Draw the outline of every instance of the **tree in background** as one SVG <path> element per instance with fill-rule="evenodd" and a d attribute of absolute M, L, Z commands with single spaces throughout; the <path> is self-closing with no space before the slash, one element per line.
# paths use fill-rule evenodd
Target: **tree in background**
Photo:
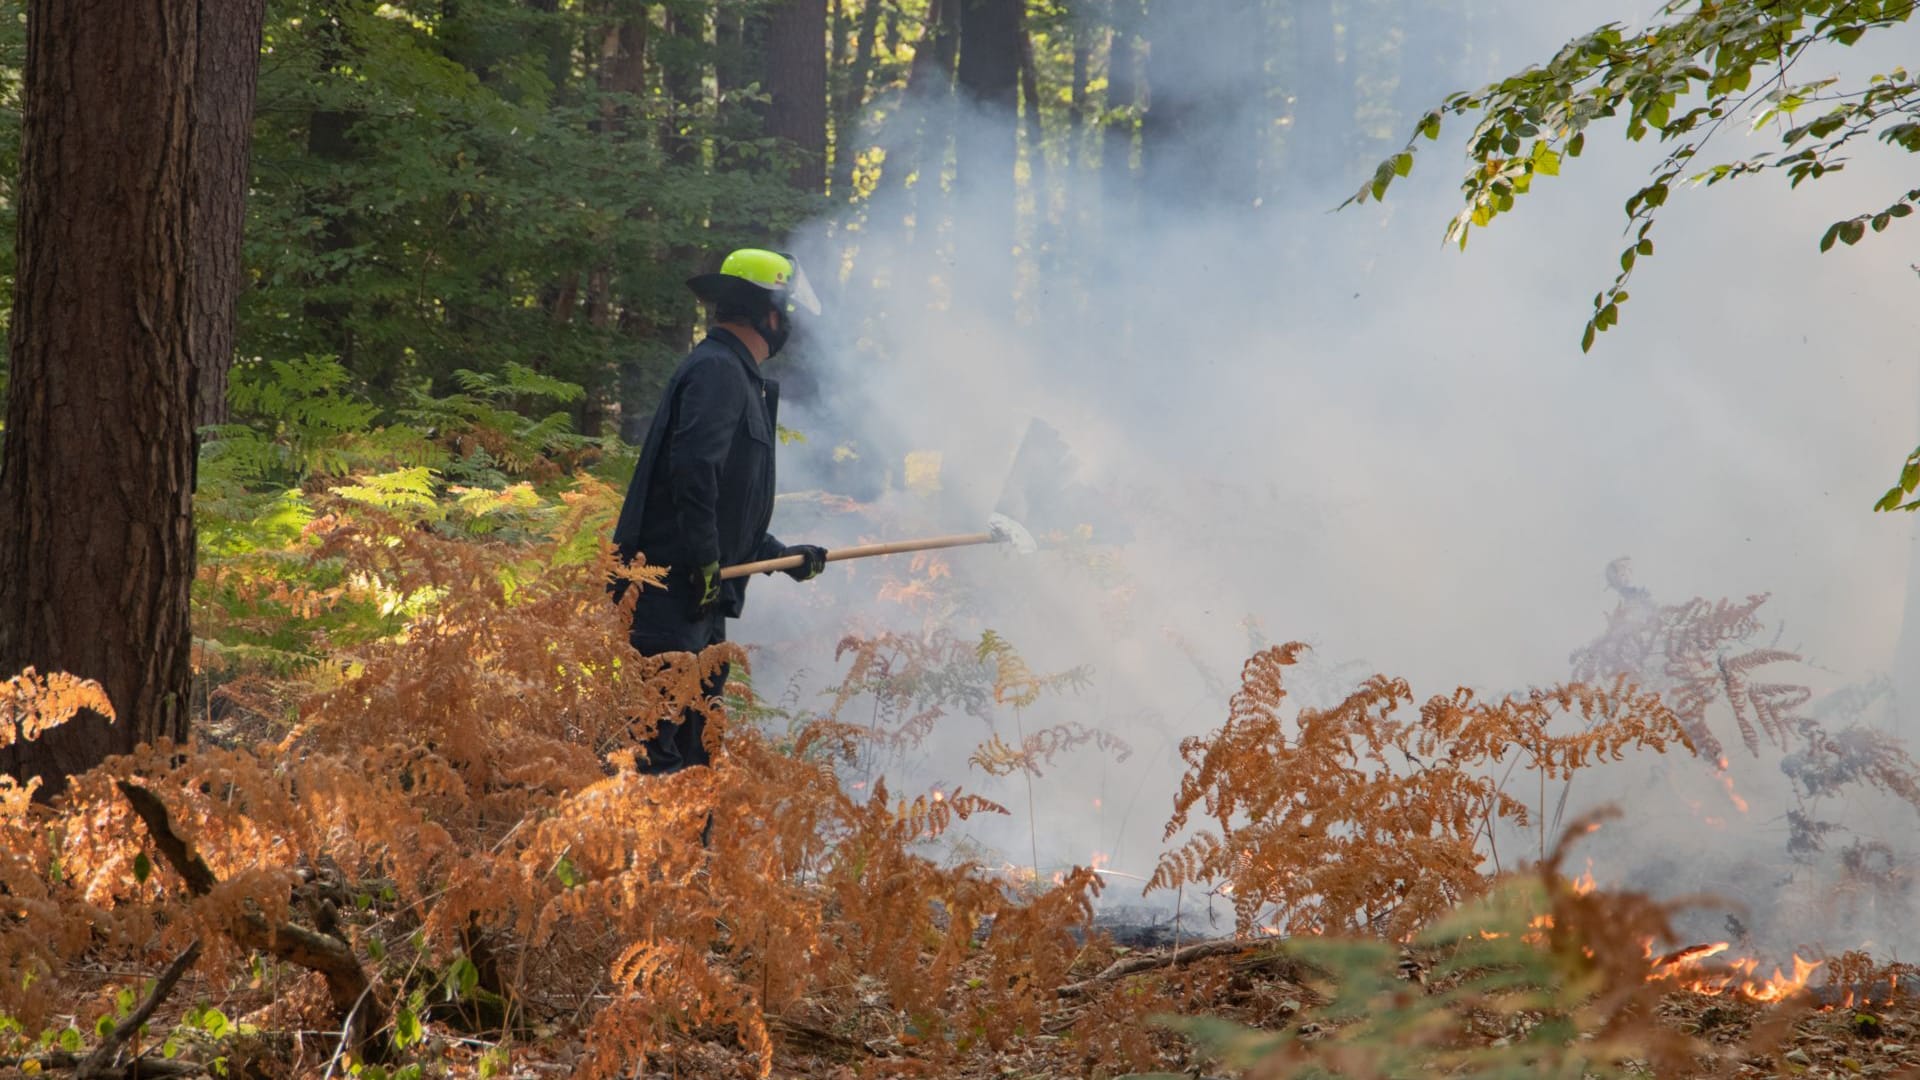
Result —
<path fill-rule="evenodd" d="M 825 192 L 828 146 L 827 63 L 827 0 L 783 0 L 774 4 L 768 18 L 765 42 L 765 85 L 769 95 L 765 132 L 768 137 L 788 143 L 799 155 L 789 173 L 789 182 L 800 192 L 815 194 Z"/>
<path fill-rule="evenodd" d="M 229 348 L 246 145 L 252 110 L 252 64 L 258 45 L 257 4 L 214 1 L 105 8 L 66 0 L 36 0 L 29 5 L 18 214 L 18 265 L 11 327 L 4 459 L 0 461 L 0 669 L 62 672 L 99 681 L 118 715 L 117 724 L 93 712 L 32 742 L 11 742 L 3 761 L 16 778 L 44 776 L 51 794 L 72 774 L 153 738 L 185 736 L 191 687 L 189 593 L 195 566 L 194 490 L 199 367 L 223 368 Z"/>
<path fill-rule="evenodd" d="M 1153 0 L 1149 3 L 1147 76 L 1152 102 L 1143 119 L 1143 158 L 1147 183 L 1159 198 L 1250 208 L 1258 194 L 1263 129 L 1270 118 L 1266 100 L 1251 92 L 1263 84 L 1247 76 L 1263 69 L 1266 40 L 1266 6 L 1239 0 Z M 1195 19 L 1217 30 L 1202 34 L 1193 33 Z"/>
<path fill-rule="evenodd" d="M 836 237 L 904 221 L 921 253 L 952 249 L 950 194 L 956 181 L 1009 208 L 992 244 L 1009 252 L 1003 269 L 984 276 L 1018 297 L 1043 270 L 1058 297 L 1092 274 L 1127 222 L 1096 220 L 1093 196 L 1124 218 L 1138 180 L 1280 210 L 1317 196 L 1312 186 L 1341 175 L 1447 68 L 1410 36 L 1474 15 L 1473 0 L 1200 0 L 855 0 L 266 0 L 267 63 L 258 76 L 265 108 L 254 125 L 243 263 L 200 245 L 228 281 L 244 265 L 234 349 L 210 340 L 203 352 L 243 357 L 241 382 L 266 362 L 333 356 L 390 423 L 428 399 L 461 393 L 463 374 L 500 375 L 511 363 L 580 388 L 565 410 L 572 429 L 595 437 L 632 427 L 693 335 L 695 312 L 679 282 L 704 253 L 783 236 L 832 199 Z M 886 277 L 888 254 L 848 240 L 839 288 L 866 288 Z M 951 107 L 958 92 L 997 118 L 971 147 L 956 146 Z M 0 186 L 10 182 L 19 122 L 0 106 Z M 0 66 L 19 67 L 21 24 L 0 24 Z M 218 368 L 208 366 L 202 419 L 223 421 Z M 241 39 L 222 34 L 202 51 L 206 64 L 251 71 L 217 56 Z M 208 1 L 209 25 L 236 27 L 237 23 Z M 0 225 L 10 225 L 17 199 L 0 197 Z M 11 252 L 0 250 L 0 275 L 11 281 Z"/>
<path fill-rule="evenodd" d="M 1202 18 L 1167 0 L 264 0 L 265 63 L 256 70 L 260 111 L 251 124 L 253 27 L 263 0 L 203 0 L 186 106 L 194 110 L 189 210 L 171 208 L 198 284 L 178 296 L 187 340 L 136 336 L 122 303 L 88 325 L 90 363 L 107 364 L 137 343 L 172 378 L 184 355 L 200 379 L 188 418 L 214 422 L 201 476 L 213 475 L 215 516 L 232 511 L 235 484 L 254 502 L 311 491 L 378 466 L 430 468 L 435 489 L 564 475 L 602 456 L 612 471 L 697 327 L 682 281 L 706 253 L 782 238 L 828 205 L 839 270 L 818 275 L 829 293 L 913 288 L 884 244 L 902 238 L 920 266 L 968 250 L 988 253 L 959 269 L 975 295 L 1031 321 L 1097 287 L 1148 182 L 1222 203 L 1283 210 L 1312 196 L 1291 171 L 1308 157 L 1306 111 L 1324 101 L 1324 127 L 1367 117 L 1368 131 L 1343 137 L 1315 166 L 1335 175 L 1394 117 L 1412 19 L 1384 0 L 1206 0 Z M 73 318 L 73 296 L 43 294 L 0 245 L 0 280 L 20 288 L 8 385 L 9 499 L 37 498 L 8 525 L 71 553 L 140 517 L 74 484 L 27 485 L 36 438 L 119 455 L 118 434 L 54 430 L 47 379 L 120 389 L 79 364 L 50 372 L 50 318 Z M 107 274 L 114 267 L 76 252 L 147 250 L 107 234 L 138 225 L 97 213 L 37 218 L 36 198 L 161 211 L 92 189 L 48 192 L 44 160 L 20 166 L 22 84 L 0 79 L 0 229 L 23 224 L 27 262 L 58 246 L 61 273 Z M 81 595 L 26 564 L 22 545 L 8 541 L 9 642 L 79 640 L 69 627 L 100 622 L 99 647 L 140 634 L 176 673 L 169 631 L 133 627 L 146 601 L 44 618 L 52 591 Z M 144 441 L 163 453 L 123 465 L 166 470 L 134 494 L 180 518 L 193 476 L 190 442 Z M 176 533 L 112 545 L 138 574 L 187 573 Z M 800 355 L 783 374 L 796 396 L 855 410 L 858 388 L 826 386 Z M 29 44 L 20 20 L 0 20 L 0 69 L 21 71 Z M 806 452 L 832 457 L 843 436 L 819 410 Z M 957 194 L 994 209 L 985 231 L 956 228 Z M 343 453 L 329 440 L 372 430 L 386 459 Z M 1427 0 L 1420 16 L 1429 26 L 1473 9 L 1470 0 Z M 883 452 L 868 477 L 834 473 L 870 496 L 887 482 Z M 0 660 L 48 666 L 53 654 L 10 643 Z M 128 274 L 179 273 L 159 247 Z M 32 5 L 26 27 L 65 17 L 69 4 Z M 65 104 L 23 126 L 79 122 Z M 60 516 L 67 533 L 34 532 L 33 514 Z M 170 395 L 140 392 L 142 408 L 173 408 Z M 988 122 L 956 126 L 959 99 Z M 128 710 L 129 723 L 159 723 L 144 703 Z M 139 682 L 165 699 L 168 675 Z M 239 305 L 231 336 L 220 312 Z M 135 103 L 149 115 L 166 93 Z M 35 35 L 35 49 L 70 48 Z M 77 518 L 47 500 L 72 499 Z"/>
<path fill-rule="evenodd" d="M 957 127 L 953 187 L 980 232 L 968 240 L 970 252 L 957 269 L 975 297 L 1003 297 L 1010 312 L 1013 300 L 1014 260 L 1018 212 L 1015 165 L 1018 154 L 1018 97 L 1024 35 L 1021 0 L 951 0 L 960 6 L 961 41 L 955 83 L 966 109 L 964 122 Z"/>

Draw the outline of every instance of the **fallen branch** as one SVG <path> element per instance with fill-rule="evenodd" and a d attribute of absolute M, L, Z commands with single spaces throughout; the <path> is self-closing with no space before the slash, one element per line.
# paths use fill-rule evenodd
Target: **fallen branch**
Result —
<path fill-rule="evenodd" d="M 99 1080 L 155 1080 L 204 1075 L 207 1071 L 206 1066 L 195 1062 L 175 1059 L 159 1059 L 140 1057 L 123 1066 L 115 1066 L 94 1074 Z M 0 1057 L 0 1069 L 27 1071 L 30 1062 L 32 1067 L 42 1071 L 80 1068 L 86 1059 L 79 1055 L 64 1051 L 51 1051 L 43 1054 L 12 1057 Z"/>
<path fill-rule="evenodd" d="M 385 1060 L 389 1049 L 383 1033 L 388 1023 L 387 1010 L 353 951 L 340 940 L 291 923 L 271 924 L 255 910 L 238 915 L 227 928 L 237 943 L 323 975 L 336 1015 L 342 1019 L 348 1044 L 368 1060 Z M 219 881 L 213 871 L 172 831 L 168 809 L 159 797 L 142 786 L 123 780 L 116 785 L 145 824 L 158 850 L 196 896 L 207 895 Z"/>
<path fill-rule="evenodd" d="M 835 1051 L 858 1056 L 881 1056 L 878 1052 L 861 1040 L 838 1034 L 816 1026 L 801 1023 L 776 1016 L 771 1016 L 766 1020 L 769 1030 L 780 1034 L 790 1042 L 808 1045 L 816 1050 Z"/>
<path fill-rule="evenodd" d="M 151 1017 L 158 1006 L 172 990 L 182 976 L 198 959 L 202 946 L 197 938 L 162 973 L 151 990 L 131 1014 L 119 1022 L 103 1039 L 100 1044 L 79 1063 L 76 1069 L 77 1080 L 103 1080 L 119 1073 L 116 1063 L 121 1048 Z"/>
<path fill-rule="evenodd" d="M 1084 996 L 1099 986 L 1136 973 L 1164 968 L 1185 966 L 1207 958 L 1273 947 L 1273 942 L 1224 940 L 1205 942 L 1177 949 L 1172 952 L 1129 956 L 1116 961 L 1101 972 L 1087 979 L 1061 986 L 1056 993 L 1060 998 L 1075 998 Z"/>

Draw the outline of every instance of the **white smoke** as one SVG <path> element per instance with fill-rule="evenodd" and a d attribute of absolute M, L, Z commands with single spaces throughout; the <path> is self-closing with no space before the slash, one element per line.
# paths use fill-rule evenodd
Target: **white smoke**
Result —
<path fill-rule="evenodd" d="M 1112 852 L 1116 870 L 1150 874 L 1181 767 L 1177 742 L 1219 725 L 1240 664 L 1259 641 L 1310 640 L 1326 670 L 1348 661 L 1408 678 L 1421 697 L 1466 685 L 1497 693 L 1565 680 L 1569 653 L 1598 634 L 1613 603 L 1602 568 L 1624 555 L 1661 600 L 1773 593 L 1765 612 L 1816 666 L 1794 672 L 1821 691 L 1914 663 L 1899 655 L 1915 523 L 1868 511 L 1920 434 L 1914 344 L 1920 337 L 1920 294 L 1907 230 L 1822 256 L 1814 244 L 1830 220 L 1884 205 L 1906 188 L 1896 155 L 1873 155 L 1797 194 L 1772 177 L 1674 198 L 1619 325 L 1583 357 L 1577 343 L 1590 296 L 1609 280 L 1621 247 L 1622 205 L 1658 148 L 1624 146 L 1611 128 L 1461 254 L 1440 244 L 1461 162 L 1458 127 L 1396 185 L 1387 204 L 1327 213 L 1342 192 L 1282 193 L 1254 210 L 1144 189 L 1136 206 L 1102 202 L 1100 178 L 1054 168 L 1056 217 L 1021 211 L 1018 256 L 1000 250 L 1010 188 L 965 184 L 937 199 L 923 176 L 911 208 L 890 195 L 795 239 L 816 278 L 834 277 L 834 311 L 808 335 L 821 395 L 782 416 L 814 441 L 782 450 L 783 491 L 840 483 L 830 450 L 848 440 L 894 480 L 863 527 L 954 533 L 982 528 L 1030 418 L 1059 429 L 1105 501 L 1093 548 L 1014 561 L 992 550 L 947 557 L 968 598 L 963 610 L 931 612 L 877 599 L 874 568 L 840 564 L 821 585 L 758 584 L 735 638 L 756 645 L 759 691 L 811 693 L 838 680 L 833 649 L 846 625 L 1000 631 L 1041 671 L 1091 664 L 1093 686 L 994 721 L 1005 736 L 1068 719 L 1116 731 L 1135 748 L 1124 763 L 1090 749 L 1068 755 L 1033 785 L 984 777 L 964 761 L 988 727 L 960 716 L 886 768 L 895 782 L 961 784 L 1009 804 L 1012 817 L 971 829 L 993 856 L 1046 869 Z M 1780 861 L 1779 777 L 1735 750 L 1734 775 L 1756 804 L 1719 833 L 1695 821 L 1626 819 L 1645 865 L 1613 865 L 1614 880 L 1647 880 L 1654 866 L 1686 867 L 1714 848 Z M 1510 5 L 1471 28 L 1484 39 L 1461 86 L 1498 76 L 1605 20 L 1652 14 L 1585 2 Z M 787 541 L 851 542 L 855 521 L 788 499 L 774 528 Z M 909 451 L 940 453 L 940 493 L 901 491 Z M 1643 760 L 1579 789 L 1591 801 L 1636 790 L 1653 765 Z M 1912 812 L 1862 805 L 1865 825 L 1911 834 Z M 1728 134 L 1723 157 L 1768 149 L 1774 134 Z M 1763 900 L 1770 881 L 1732 881 L 1745 899 Z M 1873 68 L 1872 53 L 1839 57 L 1851 73 Z M 1719 783 L 1703 768 L 1686 780 L 1713 796 Z M 1347 170 L 1356 188 L 1373 163 L 1355 159 Z"/>

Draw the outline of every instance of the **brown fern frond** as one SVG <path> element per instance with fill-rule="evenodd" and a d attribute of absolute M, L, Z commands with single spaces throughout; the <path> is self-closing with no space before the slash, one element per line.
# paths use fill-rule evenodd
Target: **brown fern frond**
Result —
<path fill-rule="evenodd" d="M 110 720 L 115 718 L 114 710 L 103 689 L 97 682 L 55 672 L 42 675 L 29 667 L 0 683 L 0 749 L 19 741 L 36 739 L 46 731 L 67 722 L 84 711 L 92 711 Z"/>
<path fill-rule="evenodd" d="M 1466 688 L 1427 701 L 1410 720 L 1400 714 L 1413 695 L 1404 681 L 1375 675 L 1333 709 L 1285 710 L 1284 672 L 1297 658 L 1297 645 L 1260 654 L 1248 663 L 1225 725 L 1204 739 L 1188 739 L 1180 749 L 1188 765 L 1165 836 L 1171 839 L 1200 807 L 1216 826 L 1161 857 L 1148 888 L 1214 885 L 1230 896 L 1242 933 L 1267 925 L 1291 933 L 1365 932 L 1401 936 L 1485 888 L 1480 841 L 1496 821 L 1527 822 L 1527 807 L 1500 789 L 1487 767 L 1516 751 L 1544 778 L 1560 778 L 1635 750 L 1659 752 L 1689 739 L 1679 719 L 1658 698 L 1619 678 L 1607 686 L 1567 685 L 1485 702 Z"/>

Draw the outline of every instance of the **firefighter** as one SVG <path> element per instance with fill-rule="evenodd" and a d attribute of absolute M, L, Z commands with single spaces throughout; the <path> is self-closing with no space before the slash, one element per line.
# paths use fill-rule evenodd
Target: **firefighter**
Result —
<path fill-rule="evenodd" d="M 779 384 L 762 374 L 762 365 L 788 342 L 797 310 L 820 315 L 820 303 L 793 255 L 744 248 L 729 254 L 718 271 L 689 279 L 688 286 L 712 310 L 711 328 L 673 373 L 653 417 L 614 532 L 614 542 L 624 562 L 644 553 L 646 564 L 669 567 L 666 588 L 643 588 L 636 598 L 629 641 L 644 656 L 697 651 L 726 640 L 726 621 L 743 613 L 747 579 L 719 580 L 722 566 L 794 555 L 805 561 L 787 574 L 799 581 L 811 580 L 825 569 L 826 549 L 811 545 L 785 545 L 768 533 L 774 502 Z M 688 708 L 679 721 L 664 721 L 646 747 L 645 773 L 665 773 L 709 762 L 702 712 Z M 709 698 L 719 696 L 728 675 L 724 667 L 701 687 Z M 624 580 L 612 587 L 617 601 L 625 591 Z"/>

